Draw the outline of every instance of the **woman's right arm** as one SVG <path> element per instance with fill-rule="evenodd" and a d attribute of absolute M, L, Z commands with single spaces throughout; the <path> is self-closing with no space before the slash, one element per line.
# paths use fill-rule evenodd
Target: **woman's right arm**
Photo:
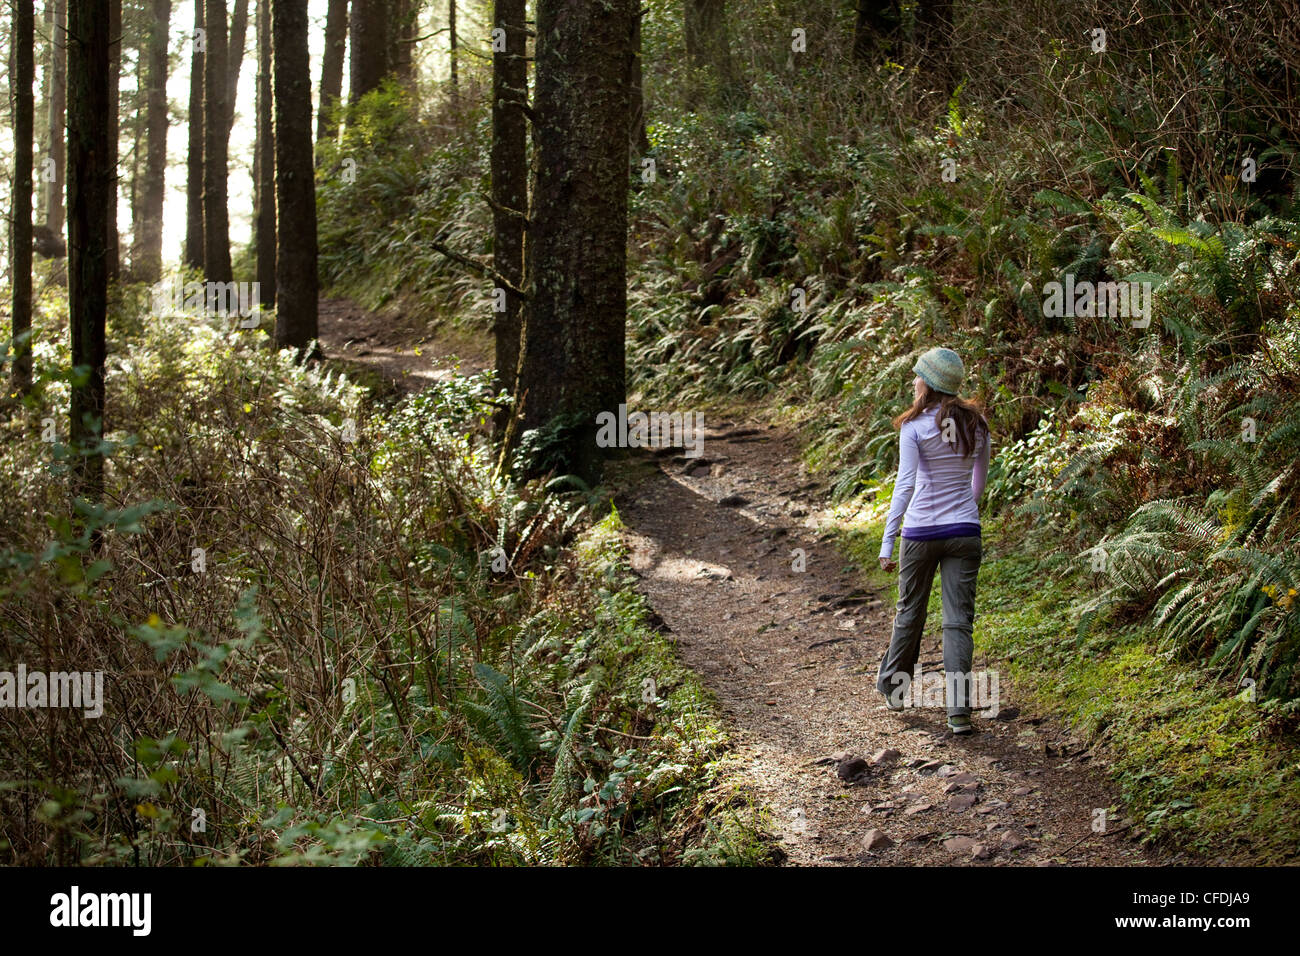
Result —
<path fill-rule="evenodd" d="M 914 431 L 907 422 L 900 430 L 899 447 L 899 466 L 883 538 L 879 558 L 890 559 L 892 555 L 894 542 L 898 534 L 902 519 L 913 497 L 919 453 Z"/>

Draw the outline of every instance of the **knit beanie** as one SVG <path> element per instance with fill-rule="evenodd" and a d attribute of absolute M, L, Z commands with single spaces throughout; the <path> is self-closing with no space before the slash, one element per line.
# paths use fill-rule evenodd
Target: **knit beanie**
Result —
<path fill-rule="evenodd" d="M 959 391 L 965 372 L 961 357 L 951 349 L 937 347 L 926 351 L 916 362 L 913 371 L 935 391 L 955 396 Z"/>

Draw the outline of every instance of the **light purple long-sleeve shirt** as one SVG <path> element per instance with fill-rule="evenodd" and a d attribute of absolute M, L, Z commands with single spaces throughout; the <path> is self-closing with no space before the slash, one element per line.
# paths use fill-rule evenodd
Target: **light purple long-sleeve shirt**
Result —
<path fill-rule="evenodd" d="M 936 411 L 928 408 L 923 414 L 901 426 L 899 439 L 900 461 L 879 557 L 890 559 L 901 523 L 905 524 L 904 537 L 941 537 L 949 530 L 956 534 L 978 533 L 979 519 L 978 501 L 985 487 L 990 456 L 990 440 L 986 430 L 980 430 L 974 455 L 962 456 L 956 441 L 945 441 L 936 419 Z"/>

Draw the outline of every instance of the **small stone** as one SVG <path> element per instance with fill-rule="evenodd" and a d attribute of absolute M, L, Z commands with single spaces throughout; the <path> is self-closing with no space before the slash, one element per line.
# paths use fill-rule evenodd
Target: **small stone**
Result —
<path fill-rule="evenodd" d="M 949 777 L 958 773 L 957 769 L 955 766 L 948 764 L 943 764 L 936 770 L 936 775 L 940 777 Z"/>
<path fill-rule="evenodd" d="M 1002 846 L 1005 850 L 1012 851 L 1022 849 L 1028 845 L 1027 842 L 1014 832 L 1008 830 L 1003 833 L 1001 840 Z"/>
<path fill-rule="evenodd" d="M 1010 706 L 1000 708 L 997 714 L 992 719 L 1004 721 L 1011 721 L 1016 719 L 1019 715 L 1020 711 L 1018 707 L 1014 706 Z"/>
<path fill-rule="evenodd" d="M 991 858 L 993 854 L 989 847 L 983 844 L 977 844 L 972 847 L 971 854 L 973 859 L 984 860 Z"/>
<path fill-rule="evenodd" d="M 873 766 L 878 766 L 884 763 L 895 760 L 901 756 L 900 751 L 890 748 L 886 748 L 873 755 L 869 762 Z"/>
<path fill-rule="evenodd" d="M 871 851 L 888 848 L 895 845 L 895 841 L 878 829 L 874 828 L 868 831 L 862 838 L 862 845 L 866 850 Z"/>
<path fill-rule="evenodd" d="M 1035 788 L 1029 787 L 1018 787 L 1013 792 L 1014 795 L 1021 796 L 1026 796 L 1030 795 L 1034 792 Z"/>
<path fill-rule="evenodd" d="M 975 841 L 971 838 L 966 836 L 957 836 L 944 841 L 943 844 L 944 848 L 955 853 L 964 853 L 972 851 L 977 845 Z"/>
<path fill-rule="evenodd" d="M 905 816 L 912 816 L 929 810 L 932 808 L 932 804 L 928 803 L 922 803 L 910 807 L 903 811 Z"/>
<path fill-rule="evenodd" d="M 951 777 L 951 782 L 961 785 L 979 784 L 978 779 L 971 773 L 963 771 Z"/>
<path fill-rule="evenodd" d="M 869 771 L 869 766 L 865 758 L 855 754 L 849 754 L 842 759 L 837 767 L 837 776 L 842 780 L 848 782 Z"/>
<path fill-rule="evenodd" d="M 962 812 L 971 808 L 977 800 L 975 794 L 961 794 L 950 797 L 947 803 L 948 810 L 956 812 Z"/>

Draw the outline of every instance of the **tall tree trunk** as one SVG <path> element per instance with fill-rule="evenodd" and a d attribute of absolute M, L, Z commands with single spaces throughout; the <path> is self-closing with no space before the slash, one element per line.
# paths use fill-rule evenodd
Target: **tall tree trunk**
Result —
<path fill-rule="evenodd" d="M 459 95 L 458 72 L 458 41 L 456 17 L 456 0 L 448 0 L 449 18 L 449 61 L 451 98 L 454 104 L 458 99 Z"/>
<path fill-rule="evenodd" d="M 202 271 L 204 263 L 205 243 L 203 211 L 204 151 L 204 132 L 205 128 L 203 102 L 206 38 L 204 15 L 204 0 L 192 0 L 195 12 L 194 33 L 191 38 L 191 64 L 188 121 L 187 184 L 187 224 L 184 260 L 186 266 Z"/>
<path fill-rule="evenodd" d="M 143 163 L 146 152 L 145 146 L 148 80 L 146 51 L 149 28 L 147 22 L 137 37 L 134 47 L 134 71 L 135 89 L 132 99 L 131 137 L 132 141 L 130 150 L 129 211 L 131 234 L 127 247 L 130 260 L 127 281 L 139 281 L 139 242 L 141 226 L 141 208 L 143 184 Z"/>
<path fill-rule="evenodd" d="M 166 87 L 168 76 L 168 41 L 171 13 L 171 0 L 152 0 L 147 49 L 146 163 L 136 235 L 136 256 L 132 259 L 138 280 L 150 283 L 160 281 L 162 269 L 162 249 L 168 123 L 168 104 Z"/>
<path fill-rule="evenodd" d="M 204 189 L 203 199 L 205 244 L 204 273 L 209 281 L 225 283 L 232 280 L 232 268 L 229 241 L 228 182 L 228 139 L 226 131 L 228 75 L 225 0 L 204 0 L 207 45 L 204 67 Z"/>
<path fill-rule="evenodd" d="M 257 9 L 258 20 L 257 29 L 258 67 L 256 109 L 257 114 L 254 176 L 255 196 L 255 215 L 256 279 L 259 284 L 259 302 L 267 308 L 274 306 L 276 297 L 275 265 L 276 233 L 276 211 L 274 133 L 272 110 L 272 45 L 270 0 L 258 0 Z"/>
<path fill-rule="evenodd" d="M 632 64 L 630 74 L 630 129 L 629 140 L 632 153 L 639 156 L 647 152 L 649 147 L 644 111 L 642 44 L 641 24 L 642 16 L 639 11 L 634 23 L 632 43 Z"/>
<path fill-rule="evenodd" d="M 227 88 L 227 115 L 226 126 L 228 138 L 233 127 L 240 73 L 245 49 L 249 12 L 249 0 L 236 0 L 231 23 L 230 35 L 227 50 L 229 82 Z"/>
<path fill-rule="evenodd" d="M 716 84 L 717 92 L 724 103 L 737 93 L 731 60 L 725 0 L 685 0 L 684 9 L 684 35 L 688 60 L 694 68 L 708 71 Z"/>
<path fill-rule="evenodd" d="M 414 72 L 413 41 L 416 35 L 416 26 L 420 0 L 392 0 L 392 13 L 393 19 L 390 37 L 389 68 L 394 77 L 408 90 L 414 89 L 415 76 Z"/>
<path fill-rule="evenodd" d="M 38 63 L 41 75 L 40 95 L 34 106 L 34 115 L 42 118 L 37 126 L 34 119 L 36 156 L 40 162 L 49 155 L 50 143 L 49 110 L 51 87 L 51 75 L 53 71 L 54 16 L 54 0 L 44 0 L 42 16 L 45 34 L 50 41 L 41 45 L 41 54 Z M 34 175 L 36 192 L 34 220 L 38 221 L 46 215 L 49 185 L 43 175 Z"/>
<path fill-rule="evenodd" d="M 276 268 L 277 302 L 275 340 L 278 346 L 304 349 L 317 337 L 318 301 L 317 225 L 315 194 L 308 36 L 309 23 L 305 0 L 273 0 L 272 14 L 275 129 L 276 189 L 278 220 Z"/>
<path fill-rule="evenodd" d="M 120 119 L 119 115 L 122 36 L 122 0 L 107 0 L 109 7 L 109 113 L 108 117 L 110 145 L 108 160 L 111 166 L 111 188 L 109 198 L 107 253 L 107 270 L 109 283 L 116 283 L 120 276 L 120 242 L 118 220 L 119 183 L 118 179 Z"/>
<path fill-rule="evenodd" d="M 350 39 L 351 49 L 349 102 L 356 105 L 365 94 L 377 88 L 382 81 L 387 70 L 389 13 L 389 0 L 352 0 L 350 16 Z"/>
<path fill-rule="evenodd" d="M 527 124 L 523 107 L 527 94 L 527 65 L 526 0 L 496 0 L 494 7 L 494 29 L 504 30 L 504 43 L 494 40 L 492 112 L 493 134 L 490 158 L 494 228 L 493 254 L 495 270 L 518 288 L 523 288 L 525 217 L 527 210 Z M 515 394 L 520 347 L 522 301 L 512 292 L 504 291 L 504 311 L 494 312 L 495 370 L 497 387 Z M 510 419 L 509 409 L 502 409 L 495 418 L 496 433 L 503 435 Z"/>
<path fill-rule="evenodd" d="M 32 308 L 32 224 L 34 105 L 34 57 L 35 25 L 34 0 L 15 0 L 13 28 L 11 34 L 11 85 L 14 104 L 14 177 L 12 195 L 12 228 L 10 246 L 12 266 L 12 345 L 13 352 L 12 383 L 13 391 L 23 396 L 30 390 L 32 378 L 30 337 Z"/>
<path fill-rule="evenodd" d="M 866 64 L 878 55 L 887 53 L 897 37 L 899 12 L 897 0 L 857 0 L 853 45 L 853 59 Z"/>
<path fill-rule="evenodd" d="M 104 431 L 104 398 L 105 330 L 108 285 L 107 258 L 108 221 L 113 180 L 112 146 L 109 133 L 110 44 L 109 3 L 73 1 L 68 18 L 67 104 L 69 271 L 69 299 L 72 366 L 85 368 L 88 373 L 73 380 L 70 405 L 71 444 L 79 453 L 74 464 L 77 489 L 82 496 L 96 503 L 103 497 L 103 460 L 97 444 Z"/>
<path fill-rule="evenodd" d="M 67 0 L 56 0 L 54 9 L 53 44 L 48 120 L 49 136 L 49 158 L 53 163 L 54 178 L 46 193 L 45 225 L 58 238 L 63 232 L 65 215 L 64 198 L 66 186 L 66 163 L 65 130 L 67 67 Z"/>
<path fill-rule="evenodd" d="M 539 0 L 537 18 L 535 122 L 536 168 L 526 255 L 531 298 L 527 306 L 519 384 L 525 428 L 557 425 L 557 450 L 576 474 L 593 481 L 600 472 L 596 417 L 601 410 L 616 413 L 625 399 L 626 245 L 627 238 L 629 81 L 632 35 L 639 0 L 608 0 L 602 5 L 583 0 Z"/>
<path fill-rule="evenodd" d="M 317 134 L 318 141 L 335 138 L 338 127 L 337 110 L 342 94 L 343 69 L 348 33 L 348 0 L 329 0 L 326 19 L 324 51 L 322 59 Z"/>

